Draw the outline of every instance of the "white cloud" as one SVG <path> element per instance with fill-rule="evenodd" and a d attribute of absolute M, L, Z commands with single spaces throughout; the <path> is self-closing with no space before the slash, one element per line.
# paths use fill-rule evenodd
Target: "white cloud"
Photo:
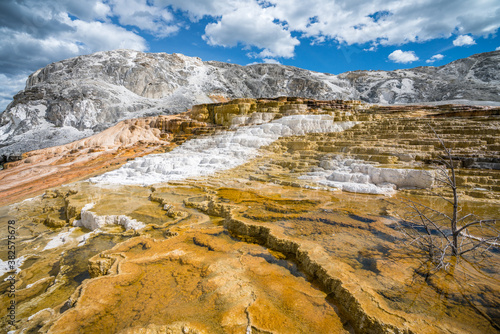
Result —
<path fill-rule="evenodd" d="M 97 0 L 84 0 L 77 2 L 66 0 L 51 0 L 42 2 L 33 0 L 26 0 L 22 2 L 0 2 L 0 12 L 4 13 L 0 27 L 0 33 L 2 37 L 0 41 L 0 73 L 11 75 L 23 72 L 33 71 L 49 63 L 77 55 L 119 48 L 129 48 L 143 51 L 147 49 L 147 44 L 144 38 L 133 32 L 112 23 L 106 17 L 112 12 L 107 3 Z"/>
<path fill-rule="evenodd" d="M 33 71 L 54 61 L 60 60 L 81 54 L 86 54 L 98 51 L 122 48 L 128 48 L 143 51 L 147 49 L 146 41 L 141 37 L 121 27 L 111 24 L 97 21 L 89 22 L 78 20 L 72 20 L 66 15 L 61 15 L 58 21 L 69 28 L 58 31 L 46 36 L 40 37 L 30 33 L 6 28 L 0 28 L 0 32 L 3 37 L 0 41 L 0 67 L 4 74 L 14 74 L 20 71 Z"/>
<path fill-rule="evenodd" d="M 107 4 L 97 0 L 84 0 L 77 2 L 66 0 L 37 1 L 31 0 L 27 0 L 20 2 L 0 2 L 1 21 L 0 26 L 0 77 L 3 85 L 0 85 L 0 110 L 10 102 L 13 95 L 23 88 L 25 80 L 30 73 L 52 62 L 83 54 L 120 48 L 128 48 L 143 51 L 147 50 L 147 44 L 144 38 L 133 32 L 112 23 L 106 18 L 111 13 L 110 8 Z"/>
<path fill-rule="evenodd" d="M 281 64 L 278 60 L 270 58 L 265 58 L 263 59 L 264 63 L 269 64 Z"/>
<path fill-rule="evenodd" d="M 495 51 L 500 51 L 500 46 L 496 48 Z"/>
<path fill-rule="evenodd" d="M 399 45 L 411 42 L 422 42 L 438 38 L 448 38 L 458 31 L 462 35 L 480 36 L 485 37 L 495 33 L 500 28 L 500 3 L 496 0 L 483 0 L 471 6 L 468 0 L 441 1 L 429 0 L 412 1 L 384 0 L 361 1 L 343 0 L 248 0 L 155 0 L 154 4 L 158 6 L 170 6 L 187 14 L 191 20 L 195 21 L 205 17 L 215 18 L 217 22 L 208 24 L 206 28 L 205 39 L 209 45 L 229 46 L 233 47 L 239 44 L 264 49 L 261 58 L 271 54 L 279 57 L 293 55 L 294 49 L 298 44 L 297 36 L 311 38 L 313 44 L 319 44 L 329 40 L 337 42 L 342 46 L 347 45 L 370 43 L 371 47 L 367 51 L 375 50 L 380 45 Z M 269 31 L 273 40 L 263 32 Z"/>
<path fill-rule="evenodd" d="M 250 3 L 254 3 L 254 0 L 188 0 L 190 1 L 182 0 L 154 0 L 153 2 L 155 6 L 160 7 L 171 6 L 184 12 L 185 12 L 192 21 L 197 21 L 206 16 L 216 17 L 220 17 L 233 11 L 240 7 L 247 5 Z"/>
<path fill-rule="evenodd" d="M 426 60 L 426 63 L 432 63 L 436 61 L 440 60 L 444 58 L 444 55 L 440 54 L 435 54 L 437 55 L 433 55 L 430 59 Z"/>
<path fill-rule="evenodd" d="M 322 35 L 342 43 L 351 44 L 371 42 L 386 45 L 395 45 L 418 41 L 419 42 L 437 38 L 448 37 L 457 30 L 464 34 L 468 33 L 483 36 L 494 33 L 500 26 L 500 3 L 495 0 L 485 0 L 472 6 L 465 0 L 447 1 L 422 0 L 410 2 L 375 0 L 369 2 L 363 1 L 339 0 L 334 2 L 327 0 L 270 0 L 277 5 L 273 9 L 275 16 L 279 19 L 287 21 L 291 30 L 304 32 L 308 36 Z"/>
<path fill-rule="evenodd" d="M 264 58 L 261 62 L 257 61 L 249 63 L 245 66 L 260 64 L 281 64 L 278 60 L 270 58 Z"/>
<path fill-rule="evenodd" d="M 419 58 L 415 55 L 414 51 L 409 51 L 395 50 L 395 51 L 391 53 L 388 57 L 391 61 L 398 63 L 410 63 L 419 60 Z"/>
<path fill-rule="evenodd" d="M 237 0 L 84 0 L 77 1 L 65 0 L 25 0 L 21 2 L 5 1 L 0 2 L 0 12 L 10 19 L 5 23 L 15 26 L 14 31 L 22 30 L 40 39 L 44 33 L 50 34 L 57 30 L 58 15 L 69 13 L 72 18 L 91 23 L 97 20 L 113 26 L 111 19 L 116 19 L 123 25 L 136 27 L 159 38 L 170 36 L 189 24 L 186 18 L 194 22 L 207 17 L 215 22 L 206 24 L 204 39 L 209 45 L 232 47 L 239 45 L 259 49 L 249 54 L 263 58 L 293 57 L 300 38 L 309 37 L 313 45 L 333 41 L 341 46 L 370 43 L 369 47 L 362 46 L 359 50 L 374 51 L 380 45 L 400 45 L 410 42 L 422 42 L 438 38 L 448 38 L 457 32 L 461 35 L 454 43 L 467 46 L 476 37 L 486 37 L 495 33 L 500 28 L 500 3 L 496 0 L 482 0 L 471 6 L 468 0 L 441 1 L 429 0 L 410 1 L 386 0 L 358 1 L 346 0 Z M 58 31 L 75 29 L 71 23 L 67 28 L 59 27 Z M 128 31 L 132 35 L 139 36 L 137 32 Z M 9 12 L 14 7 L 14 13 Z"/>
<path fill-rule="evenodd" d="M 146 41 L 141 37 L 121 27 L 107 23 L 102 23 L 97 21 L 91 22 L 87 22 L 79 20 L 71 22 L 76 29 L 75 33 L 68 33 L 64 35 L 68 40 L 72 42 L 76 39 L 76 43 L 81 51 L 84 53 L 90 53 L 99 50 L 128 49 L 132 49 L 140 51 L 145 51 L 147 47 Z"/>
<path fill-rule="evenodd" d="M 476 44 L 476 43 L 472 37 L 468 35 L 460 35 L 453 41 L 453 45 L 456 46 L 472 45 Z"/>
<path fill-rule="evenodd" d="M 168 10 L 149 5 L 145 0 L 111 0 L 112 10 L 113 14 L 118 17 L 120 24 L 125 25 L 135 26 L 158 37 L 162 38 L 176 33 L 179 29 L 178 25 L 172 24 L 174 18 L 173 14 Z"/>
<path fill-rule="evenodd" d="M 54 0 L 50 1 L 46 1 L 50 7 L 51 2 L 55 5 L 62 9 L 66 8 L 65 9 L 74 16 L 79 18 L 83 20 L 89 21 L 97 19 L 100 20 L 105 20 L 107 16 L 111 14 L 111 10 L 108 4 L 104 3 L 100 0 L 85 0 L 81 1 L 61 0 Z"/>
<path fill-rule="evenodd" d="M 247 6 L 241 7 L 225 15 L 216 23 L 211 23 L 206 26 L 205 31 L 204 39 L 209 45 L 229 47 L 233 47 L 240 44 L 247 48 L 256 47 L 263 50 L 257 55 L 261 58 L 283 57 L 289 58 L 294 56 L 294 47 L 300 43 L 297 38 L 292 37 L 286 26 L 274 22 L 275 18 L 270 13 L 268 9 L 260 7 L 257 3 L 249 3 Z"/>

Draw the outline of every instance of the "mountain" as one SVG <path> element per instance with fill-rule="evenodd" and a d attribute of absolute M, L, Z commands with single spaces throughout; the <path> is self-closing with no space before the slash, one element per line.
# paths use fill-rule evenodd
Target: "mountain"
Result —
<path fill-rule="evenodd" d="M 367 102 L 376 103 L 392 104 L 430 102 L 456 100 L 485 101 L 500 101 L 500 51 L 477 54 L 464 59 L 460 59 L 440 67 L 419 67 L 405 70 L 385 71 L 358 71 L 348 72 L 338 75 L 340 79 L 349 81 L 359 95 L 359 99 Z"/>
<path fill-rule="evenodd" d="M 500 55 L 498 51 L 474 55 L 440 67 L 423 67 L 389 72 L 381 71 L 356 71 L 335 75 L 310 71 L 293 67 L 274 64 L 260 64 L 244 66 L 211 61 L 204 62 L 200 59 L 179 54 L 145 53 L 128 50 L 116 50 L 77 57 L 50 64 L 29 76 L 25 89 L 14 96 L 14 100 L 0 116 L 0 153 L 3 161 L 14 159 L 23 152 L 67 143 L 95 134 L 125 119 L 163 114 L 175 114 L 186 110 L 197 104 L 242 97 L 252 98 L 286 96 L 294 96 L 324 100 L 341 99 L 358 99 L 366 102 L 387 104 L 441 101 L 459 99 L 478 101 L 500 101 Z"/>

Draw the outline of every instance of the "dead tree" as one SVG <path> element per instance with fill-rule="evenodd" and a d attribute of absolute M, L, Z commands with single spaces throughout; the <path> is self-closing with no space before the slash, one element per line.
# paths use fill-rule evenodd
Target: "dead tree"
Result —
<path fill-rule="evenodd" d="M 444 153 L 438 160 L 433 163 L 434 174 L 429 173 L 430 177 L 434 178 L 435 188 L 440 188 L 448 191 L 448 196 L 437 190 L 430 190 L 432 195 L 440 197 L 448 208 L 437 208 L 406 198 L 402 202 L 408 209 L 400 225 L 400 231 L 406 236 L 409 243 L 424 251 L 432 262 L 436 265 L 436 269 L 447 268 L 451 262 L 455 263 L 460 257 L 471 254 L 485 252 L 494 247 L 500 247 L 500 231 L 497 225 L 498 219 L 481 219 L 472 213 L 462 214 L 459 195 L 457 189 L 456 172 L 451 151 L 432 127 L 431 128 L 442 147 Z"/>

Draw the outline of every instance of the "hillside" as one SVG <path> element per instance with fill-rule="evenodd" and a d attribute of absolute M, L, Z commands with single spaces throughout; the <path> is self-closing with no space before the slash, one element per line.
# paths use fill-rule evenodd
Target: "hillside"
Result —
<path fill-rule="evenodd" d="M 440 67 L 424 67 L 389 72 L 379 71 L 355 71 L 336 75 L 314 72 L 293 67 L 274 64 L 260 64 L 245 66 L 210 61 L 204 62 L 198 58 L 188 57 L 180 54 L 146 53 L 128 50 L 116 50 L 76 57 L 51 64 L 33 73 L 27 80 L 26 88 L 15 96 L 14 100 L 0 117 L 0 155 L 4 161 L 15 160 L 22 152 L 64 144 L 95 134 L 125 119 L 183 112 L 196 104 L 236 98 L 269 98 L 281 96 L 294 96 L 324 100 L 341 99 L 387 104 L 433 102 L 459 99 L 477 101 L 500 101 L 500 51 L 475 55 Z"/>

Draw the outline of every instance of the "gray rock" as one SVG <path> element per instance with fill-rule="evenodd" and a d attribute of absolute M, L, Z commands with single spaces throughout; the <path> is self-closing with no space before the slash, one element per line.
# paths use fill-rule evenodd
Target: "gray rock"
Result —
<path fill-rule="evenodd" d="M 374 103 L 385 103 L 390 104 L 428 102 L 456 100 L 489 101 L 500 101 L 500 51 L 495 51 L 476 55 L 463 59 L 457 60 L 441 67 L 419 67 L 411 69 L 388 72 L 382 71 L 357 71 L 340 74 L 338 77 L 349 81 L 359 93 L 359 98 L 364 101 Z"/>
<path fill-rule="evenodd" d="M 152 115 L 177 113 L 185 111 L 195 104 L 212 102 L 211 96 L 219 95 L 228 98 L 246 97 L 251 98 L 294 96 L 323 100 L 340 99 L 357 99 L 373 103 L 408 103 L 450 100 L 500 101 L 500 52 L 492 52 L 475 55 L 440 67 L 423 67 L 389 72 L 379 71 L 355 71 L 336 75 L 314 72 L 293 67 L 273 64 L 260 64 L 245 66 L 212 61 L 204 62 L 199 59 L 178 54 L 146 53 L 128 50 L 117 50 L 76 57 L 51 64 L 32 74 L 27 81 L 26 88 L 15 96 L 14 100 L 0 116 L 0 155 L 14 156 L 30 150 L 64 144 L 99 132 L 123 119 Z"/>

